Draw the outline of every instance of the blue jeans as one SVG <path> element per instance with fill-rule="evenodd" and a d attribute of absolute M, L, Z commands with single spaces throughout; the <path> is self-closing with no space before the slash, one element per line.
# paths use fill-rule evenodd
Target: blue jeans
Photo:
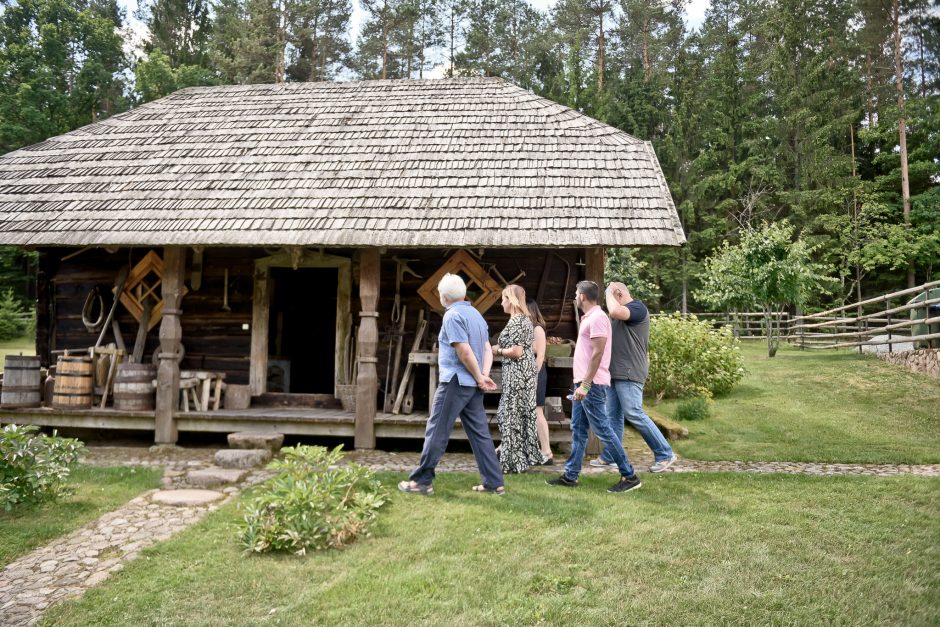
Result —
<path fill-rule="evenodd" d="M 483 391 L 476 387 L 460 385 L 456 375 L 450 381 L 439 385 L 433 400 L 431 414 L 427 422 L 425 440 L 418 466 L 408 478 L 421 485 L 430 485 L 436 476 L 435 469 L 446 449 L 458 415 L 475 457 L 484 487 L 491 490 L 504 485 L 502 469 L 496 455 L 483 404 Z"/>
<path fill-rule="evenodd" d="M 624 419 L 628 422 L 637 430 L 653 453 L 655 461 L 659 462 L 673 457 L 673 450 L 659 429 L 643 410 L 642 402 L 643 396 L 643 385 L 634 381 L 614 379 L 612 383 L 612 390 L 607 397 L 606 412 L 609 422 L 617 440 L 622 443 L 624 431 Z M 613 460 L 613 456 L 606 446 L 600 458 L 609 462 Z"/>
<path fill-rule="evenodd" d="M 572 437 L 572 450 L 564 469 L 564 478 L 570 481 L 575 481 L 581 472 L 588 436 L 589 427 L 605 446 L 605 450 L 610 449 L 612 456 L 622 476 L 634 477 L 634 470 L 628 459 L 621 440 L 617 440 L 611 428 L 605 412 L 605 407 L 609 386 L 594 384 L 582 401 L 573 400 L 571 421 Z"/>

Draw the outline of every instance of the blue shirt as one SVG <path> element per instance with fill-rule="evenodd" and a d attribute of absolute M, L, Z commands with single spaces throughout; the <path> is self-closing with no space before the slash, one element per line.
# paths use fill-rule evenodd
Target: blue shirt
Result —
<path fill-rule="evenodd" d="M 443 317 L 443 323 L 438 337 L 439 345 L 439 382 L 448 383 L 456 374 L 460 385 L 477 387 L 476 381 L 459 359 L 452 343 L 465 343 L 469 344 L 482 373 L 484 349 L 489 339 L 488 326 L 481 314 L 468 301 L 459 301 L 449 306 Z"/>

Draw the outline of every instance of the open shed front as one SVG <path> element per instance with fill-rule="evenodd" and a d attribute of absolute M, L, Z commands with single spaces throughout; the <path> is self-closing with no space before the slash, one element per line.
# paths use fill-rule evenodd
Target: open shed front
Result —
<path fill-rule="evenodd" d="M 356 447 L 373 448 L 377 437 L 422 438 L 436 379 L 436 339 L 442 319 L 433 289 L 443 271 L 459 272 L 469 283 L 468 298 L 482 310 L 494 339 L 508 319 L 499 304 L 499 291 L 508 282 L 519 283 L 540 305 L 550 337 L 572 341 L 577 328 L 572 298 L 577 280 L 603 278 L 602 248 L 357 249 L 212 247 L 190 248 L 79 248 L 41 248 L 39 310 L 36 349 L 44 367 L 54 366 L 63 353 L 86 354 L 101 335 L 101 344 L 124 344 L 130 353 L 138 332 L 143 333 L 142 362 L 176 366 L 162 406 L 158 390 L 156 411 L 139 411 L 96 401 L 92 409 L 47 408 L 0 410 L 0 422 L 22 419 L 47 426 L 153 430 L 157 442 L 175 442 L 179 431 L 228 432 L 243 430 L 274 430 L 288 434 L 355 437 Z M 115 283 L 124 267 L 133 269 L 157 257 L 161 262 L 179 255 L 176 281 L 169 263 L 145 275 L 137 286 L 124 286 L 131 294 L 159 296 L 160 316 L 143 332 L 139 311 L 120 300 L 115 310 L 116 326 L 88 325 L 109 313 Z M 554 441 L 567 440 L 568 421 L 560 402 L 571 382 L 570 361 L 560 346 L 549 359 L 549 397 L 557 398 L 548 413 Z M 213 388 L 206 406 L 198 406 L 198 394 L 180 388 L 180 374 L 210 373 L 225 385 L 216 409 Z M 226 397 L 240 388 L 250 390 L 250 407 L 236 407 Z M 498 438 L 495 415 L 498 393 L 486 397 L 493 433 Z M 178 323 L 181 349 L 174 347 L 173 328 Z M 180 361 L 160 358 L 164 354 L 183 355 Z M 178 297 L 178 307 L 164 306 Z M 458 426 L 454 438 L 464 437 Z"/>

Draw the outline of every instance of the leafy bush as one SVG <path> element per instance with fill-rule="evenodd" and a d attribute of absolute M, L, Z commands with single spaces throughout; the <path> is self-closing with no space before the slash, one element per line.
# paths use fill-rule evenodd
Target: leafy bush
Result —
<path fill-rule="evenodd" d="M 0 296 L 0 341 L 15 339 L 23 336 L 27 330 L 27 322 L 24 309 L 15 296 L 12 289 L 7 289 Z"/>
<path fill-rule="evenodd" d="M 56 499 L 68 493 L 68 488 L 64 484 L 72 467 L 79 459 L 83 451 L 83 444 L 76 439 L 57 437 L 55 432 L 50 436 L 39 434 L 37 426 L 19 426 L 11 423 L 0 431 L 0 505 L 7 511 L 20 504 L 36 504 Z"/>
<path fill-rule="evenodd" d="M 678 421 L 701 420 L 707 418 L 711 415 L 711 400 L 703 396 L 695 396 L 682 401 L 677 405 L 675 417 Z"/>
<path fill-rule="evenodd" d="M 699 320 L 694 316 L 686 316 L 677 313 L 651 318 L 650 345 L 650 372 L 644 390 L 658 399 L 697 396 L 709 397 L 728 392 L 745 374 L 743 360 L 737 340 L 729 328 L 713 329 L 708 322 Z"/>
<path fill-rule="evenodd" d="M 281 450 L 285 459 L 272 462 L 268 467 L 281 471 L 261 488 L 261 492 L 246 505 L 241 540 L 246 550 L 251 552 L 290 551 L 303 556 L 307 550 L 320 550 L 344 546 L 362 535 L 367 535 L 369 526 L 389 496 L 371 470 L 357 464 L 338 465 L 342 458 L 341 446 L 329 451 L 324 446 L 298 446 Z"/>

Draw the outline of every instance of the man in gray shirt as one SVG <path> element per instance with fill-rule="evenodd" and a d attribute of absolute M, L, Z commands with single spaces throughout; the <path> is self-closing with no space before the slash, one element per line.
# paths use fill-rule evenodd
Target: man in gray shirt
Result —
<path fill-rule="evenodd" d="M 605 289 L 606 303 L 612 326 L 611 390 L 607 398 L 606 411 L 611 427 L 621 443 L 626 419 L 640 434 L 653 453 L 655 462 L 650 468 L 650 472 L 657 473 L 667 470 L 677 459 L 672 449 L 658 428 L 642 409 L 643 387 L 649 371 L 648 347 L 650 327 L 649 314 L 645 305 L 632 297 L 626 285 L 620 282 L 613 282 Z M 605 448 L 600 457 L 589 463 L 596 467 L 611 467 L 611 457 Z"/>

